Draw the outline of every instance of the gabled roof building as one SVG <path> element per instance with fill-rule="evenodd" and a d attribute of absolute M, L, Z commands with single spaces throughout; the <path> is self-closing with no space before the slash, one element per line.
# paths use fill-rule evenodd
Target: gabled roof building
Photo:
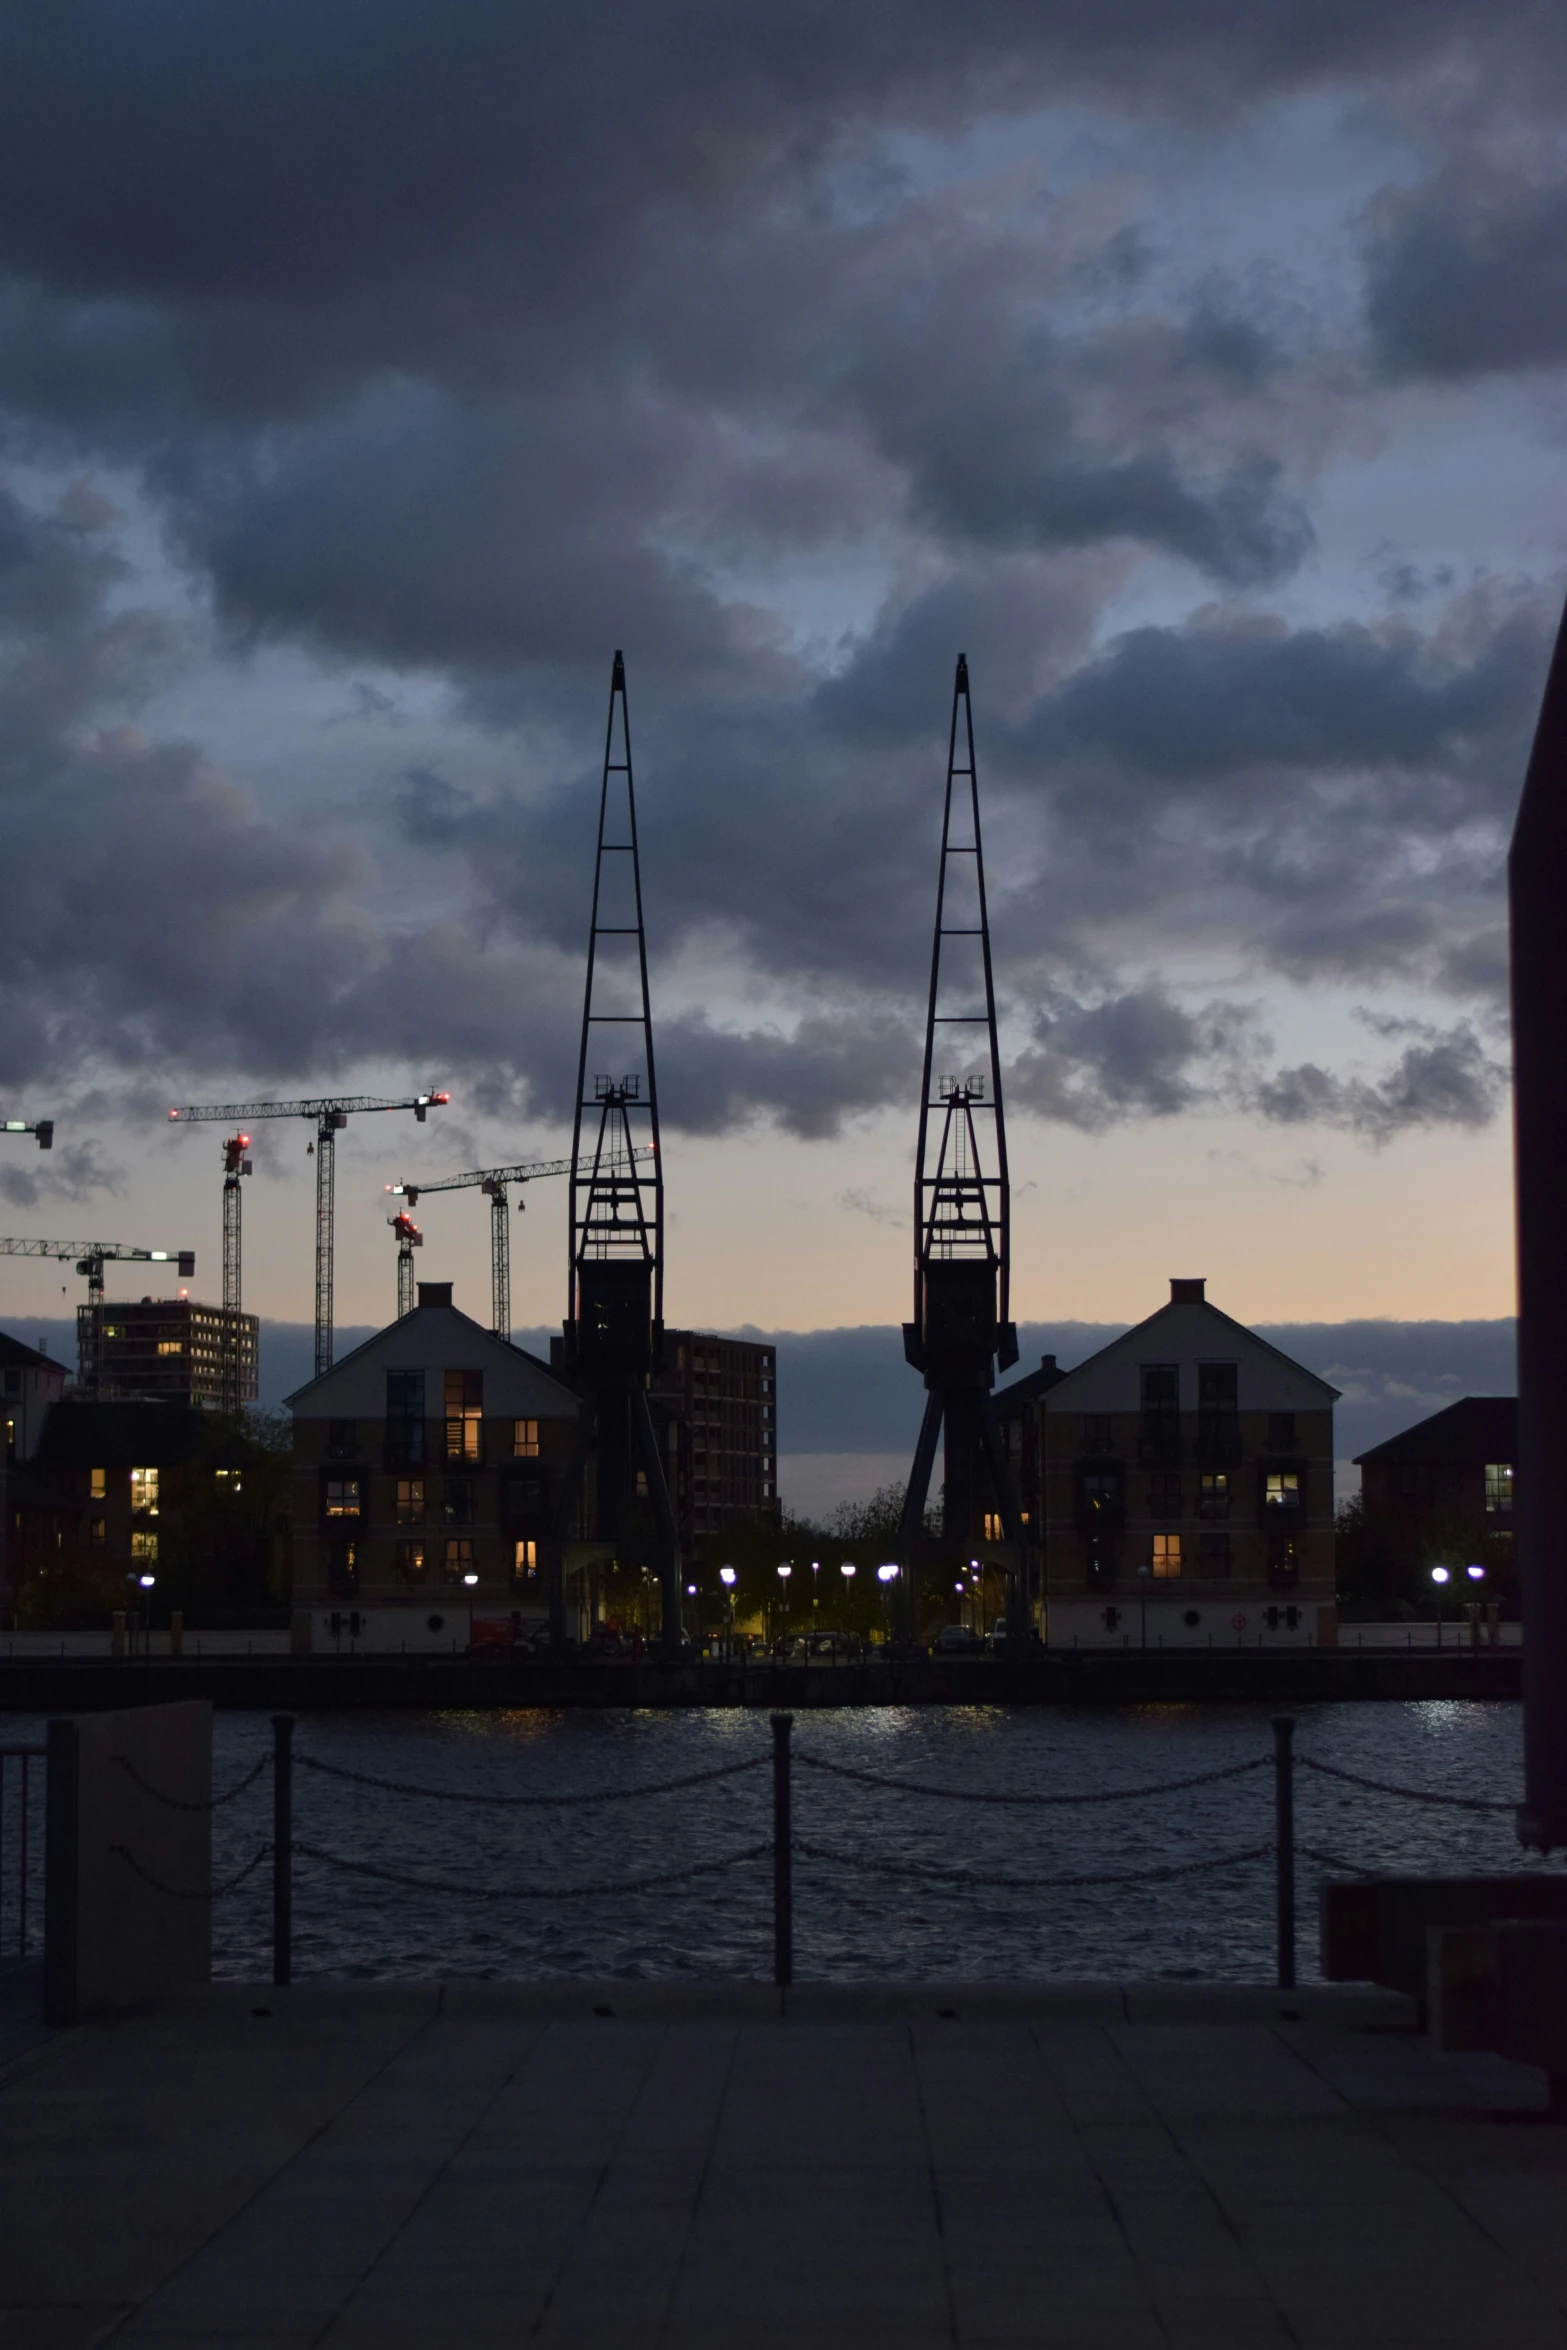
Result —
<path fill-rule="evenodd" d="M 1052 1647 L 1324 1645 L 1336 1639 L 1333 1468 L 1333 1388 L 1208 1301 L 1202 1279 L 1174 1279 L 1168 1304 L 1052 1384 L 1040 1400 L 1045 1638 Z"/>
<path fill-rule="evenodd" d="M 450 1284 L 422 1282 L 415 1307 L 287 1399 L 294 1423 L 293 1520 L 296 1648 L 362 1646 L 416 1649 L 467 1647 L 473 1617 L 547 1617 L 551 1576 L 566 1563 L 557 1554 L 556 1501 L 579 1431 L 579 1397 L 546 1365 L 455 1308 Z M 580 1587 L 571 1597 L 575 1613 L 591 1612 L 591 1599 Z"/>

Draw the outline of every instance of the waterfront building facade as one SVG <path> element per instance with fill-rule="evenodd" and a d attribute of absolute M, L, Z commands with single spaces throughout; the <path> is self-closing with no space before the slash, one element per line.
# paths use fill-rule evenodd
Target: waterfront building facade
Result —
<path fill-rule="evenodd" d="M 3 1398 L 4 1442 L 0 1459 L 0 1614 L 9 1622 L 14 1604 L 18 1534 L 18 1477 L 37 1449 L 49 1410 L 64 1394 L 67 1375 L 65 1366 L 8 1334 L 0 1333 L 0 1394 Z"/>
<path fill-rule="evenodd" d="M 652 1400 L 655 1417 L 664 1423 L 670 1454 L 670 1487 L 685 1552 L 700 1535 L 717 1534 L 739 1523 L 781 1522 L 777 1480 L 777 1391 L 775 1350 L 771 1344 L 684 1330 L 665 1330 L 665 1362 L 653 1381 Z"/>
<path fill-rule="evenodd" d="M 1054 1383 L 1039 1401 L 1044 1551 L 1044 1635 L 1051 1648 L 1327 1645 L 1336 1641 L 1332 1409 L 1338 1391 L 1209 1303 L 1201 1279 L 1175 1279 L 1167 1305 Z"/>
<path fill-rule="evenodd" d="M 1519 1591 L 1513 1551 L 1517 1402 L 1514 1396 L 1466 1396 L 1357 1456 L 1362 1482 L 1361 1536 L 1377 1585 L 1390 1596 L 1415 1601 L 1432 1597 L 1431 1568 L 1445 1565 L 1455 1592 L 1468 1582 L 1467 1569 L 1476 1563 L 1484 1569 L 1483 1583 L 1465 1592 L 1516 1609 Z"/>
<path fill-rule="evenodd" d="M 555 1505 L 580 1427 L 578 1397 L 548 1366 L 454 1308 L 450 1284 L 424 1282 L 415 1307 L 288 1399 L 294 1426 L 293 1509 L 296 1648 L 466 1649 L 476 1620 L 542 1623 L 549 1617 L 550 1576 L 558 1564 L 581 1567 L 568 1543 L 563 1563 L 552 1552 Z M 575 1635 L 584 1602 L 568 1575 Z"/>

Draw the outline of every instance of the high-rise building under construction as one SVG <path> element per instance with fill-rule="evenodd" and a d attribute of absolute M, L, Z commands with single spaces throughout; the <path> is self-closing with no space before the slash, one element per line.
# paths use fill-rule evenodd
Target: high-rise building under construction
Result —
<path fill-rule="evenodd" d="M 100 1398 L 159 1398 L 205 1409 L 222 1409 L 225 1403 L 225 1337 L 230 1339 L 238 1363 L 230 1366 L 230 1380 L 237 1369 L 237 1403 L 254 1403 L 258 1397 L 259 1317 L 182 1298 L 145 1298 L 136 1302 L 96 1302 L 78 1309 L 78 1347 L 83 1383 Z"/>

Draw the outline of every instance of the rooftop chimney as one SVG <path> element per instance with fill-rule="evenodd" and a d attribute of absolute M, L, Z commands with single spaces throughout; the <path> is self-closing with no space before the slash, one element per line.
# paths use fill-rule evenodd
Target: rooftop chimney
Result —
<path fill-rule="evenodd" d="M 451 1307 L 453 1302 L 453 1284 L 449 1282 L 432 1282 L 420 1281 L 417 1285 L 417 1303 L 419 1308 L 434 1307 Z"/>
<path fill-rule="evenodd" d="M 1041 1368 L 1048 1370 L 1054 1370 L 1057 1366 L 1057 1359 L 1054 1352 L 1042 1353 L 1041 1360 Z"/>
<path fill-rule="evenodd" d="M 1183 1279 L 1172 1277 L 1170 1283 L 1170 1303 L 1205 1303 L 1205 1277 Z"/>

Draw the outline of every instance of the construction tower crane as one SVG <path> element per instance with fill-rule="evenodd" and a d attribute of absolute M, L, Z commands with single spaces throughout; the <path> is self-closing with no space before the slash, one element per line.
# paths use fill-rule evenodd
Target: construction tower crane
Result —
<path fill-rule="evenodd" d="M 1009 1628 L 1019 1642 L 1025 1633 L 1026 1592 L 1020 1508 L 991 1398 L 998 1358 L 1002 1369 L 1017 1361 L 1016 1331 L 1009 1317 L 1009 1180 L 968 671 L 960 654 L 954 682 L 914 1188 L 914 1318 L 903 1330 L 906 1360 L 923 1373 L 927 1399 L 900 1527 L 907 1609 L 913 1610 L 925 1509 L 938 1435 L 944 1434 L 943 1544 L 963 1553 L 996 1536 L 995 1517 L 1010 1551 Z"/>
<path fill-rule="evenodd" d="M 241 1178 L 251 1175 L 250 1136 L 238 1131 L 223 1143 L 224 1167 L 222 1289 L 223 1325 L 220 1367 L 220 1391 L 223 1411 L 236 1415 L 241 1407 L 241 1323 L 242 1301 L 241 1256 Z"/>
<path fill-rule="evenodd" d="M 491 1202 L 492 1331 L 508 1343 L 511 1335 L 509 1248 L 509 1185 L 525 1185 L 532 1180 L 569 1174 L 574 1163 L 568 1158 L 468 1171 L 435 1182 L 393 1184 L 386 1187 L 390 1195 L 405 1198 L 411 1208 L 423 1193 L 478 1187 Z M 633 1157 L 650 1158 L 653 1154 L 651 1144 L 634 1151 Z M 526 1202 L 518 1200 L 519 1213 Z"/>
<path fill-rule="evenodd" d="M 185 1124 L 220 1122 L 248 1123 L 263 1118 L 300 1118 L 315 1121 L 317 1130 L 313 1149 L 317 1164 L 315 1291 L 315 1376 L 331 1368 L 333 1348 L 333 1293 L 335 1137 L 346 1125 L 350 1115 L 410 1110 L 423 1123 L 430 1107 L 446 1105 L 450 1095 L 433 1089 L 415 1096 L 395 1099 L 359 1096 L 184 1107 L 170 1110 L 170 1121 Z"/>
<path fill-rule="evenodd" d="M 5 1119 L 0 1125 L 0 1130 L 8 1134 L 30 1134 L 35 1136 L 41 1150 L 52 1150 L 55 1123 L 53 1119 L 30 1122 L 16 1119 Z"/>
<path fill-rule="evenodd" d="M 48 1259 L 74 1263 L 76 1271 L 87 1278 L 89 1308 L 101 1306 L 105 1291 L 104 1265 L 110 1261 L 174 1263 L 181 1280 L 195 1276 L 195 1251 L 150 1249 L 133 1245 L 88 1241 L 0 1238 L 0 1256 Z M 79 1316 L 78 1331 L 88 1328 L 92 1334 L 90 1349 L 79 1342 L 79 1378 L 89 1392 L 96 1392 L 98 1381 L 98 1344 L 99 1316 L 93 1312 L 84 1326 Z"/>
<path fill-rule="evenodd" d="M 413 1310 L 415 1299 L 415 1288 L 412 1251 L 423 1245 L 423 1234 L 406 1212 L 398 1212 L 386 1220 L 398 1239 L 397 1272 L 397 1319 L 401 1318 Z"/>
<path fill-rule="evenodd" d="M 624 661 L 617 650 L 612 668 L 578 1072 L 570 1182 L 568 1310 L 563 1331 L 562 1364 L 584 1404 L 581 1436 L 561 1492 L 561 1526 L 580 1490 L 590 1446 L 594 1451 L 597 1539 L 616 1545 L 624 1564 L 633 1548 L 639 1466 L 654 1527 L 651 1549 L 660 1584 L 661 1644 L 668 1655 L 677 1654 L 681 1623 L 680 1539 L 649 1403 L 650 1380 L 663 1355 L 664 1196 L 658 1110 Z M 593 1074 L 609 1055 L 621 1075 Z"/>

